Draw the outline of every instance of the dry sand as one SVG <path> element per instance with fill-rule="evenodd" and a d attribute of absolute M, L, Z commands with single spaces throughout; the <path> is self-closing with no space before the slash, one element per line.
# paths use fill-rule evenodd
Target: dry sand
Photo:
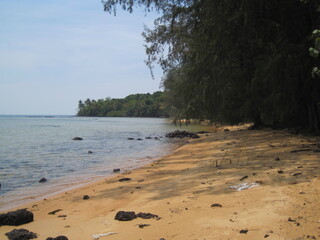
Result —
<path fill-rule="evenodd" d="M 193 140 L 166 157 L 144 167 L 87 185 L 87 186 L 23 206 L 33 212 L 35 217 L 34 222 L 17 227 L 5 226 L 0 227 L 0 239 L 7 239 L 4 234 L 16 228 L 25 228 L 38 234 L 38 240 L 65 234 L 69 240 L 90 240 L 93 234 L 116 232 L 117 234 L 101 237 L 100 240 L 122 240 L 126 239 L 137 240 L 158 240 L 162 238 L 170 240 L 248 239 L 320 239 L 320 145 L 319 138 L 296 135 L 284 131 L 262 130 L 241 131 L 235 128 L 230 131 L 211 133 L 198 139 Z M 126 222 L 114 220 L 116 213 L 122 210 L 157 214 L 161 219 L 143 219 L 139 218 Z M 256 187 L 240 191 L 229 188 L 242 183 L 259 183 Z M 131 181 L 119 182 L 118 180 L 124 177 L 131 178 Z M 63 209 L 54 215 L 47 214 L 58 209 Z M 83 200 L 83 195 L 89 195 L 89 200 Z M 150 224 L 140 229 L 138 224 Z M 212 207 L 211 204 L 221 204 L 221 207 Z"/>

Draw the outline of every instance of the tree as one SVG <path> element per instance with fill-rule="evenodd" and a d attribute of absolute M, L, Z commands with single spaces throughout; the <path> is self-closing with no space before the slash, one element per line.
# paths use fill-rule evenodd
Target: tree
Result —
<path fill-rule="evenodd" d="M 315 64 L 308 52 L 312 31 L 320 26 L 319 3 L 315 0 L 306 1 L 294 0 L 271 1 L 227 0 L 171 0 L 161 1 L 155 0 L 121 1 L 110 1 L 103 1 L 106 11 L 115 12 L 118 5 L 132 13 L 134 7 L 144 7 L 147 12 L 153 9 L 162 14 L 156 21 L 153 29 L 146 28 L 143 34 L 146 42 L 147 64 L 151 69 L 154 64 L 160 64 L 164 72 L 163 85 L 165 89 L 166 97 L 177 118 L 205 118 L 215 121 L 230 123 L 236 123 L 246 121 L 253 121 L 257 124 L 272 124 L 276 126 L 287 126 L 308 128 L 313 131 L 320 132 L 320 107 L 319 100 L 320 90 L 319 81 L 312 78 L 310 71 Z M 318 58 L 318 37 L 314 35 L 314 46 L 310 52 Z M 313 68 L 313 76 L 317 75 L 317 68 Z"/>

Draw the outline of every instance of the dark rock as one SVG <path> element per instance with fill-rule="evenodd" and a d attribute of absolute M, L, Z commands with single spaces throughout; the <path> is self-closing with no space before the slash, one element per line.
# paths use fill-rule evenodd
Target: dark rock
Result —
<path fill-rule="evenodd" d="M 148 136 L 150 137 L 145 137 L 145 139 L 152 139 L 152 137 Z"/>
<path fill-rule="evenodd" d="M 59 215 L 58 218 L 66 218 L 68 216 L 66 215 Z"/>
<path fill-rule="evenodd" d="M 278 170 L 279 175 L 280 174 L 284 173 L 284 171 L 282 170 Z"/>
<path fill-rule="evenodd" d="M 114 169 L 113 170 L 114 173 L 119 172 L 120 172 L 120 169 L 118 168 Z"/>
<path fill-rule="evenodd" d="M 276 156 L 275 161 L 280 161 L 280 159 L 281 158 L 277 157 Z"/>
<path fill-rule="evenodd" d="M 148 213 L 143 213 L 141 212 L 136 215 L 136 216 L 140 218 L 147 219 L 155 218 L 159 218 L 159 216 L 154 214 Z"/>
<path fill-rule="evenodd" d="M 166 134 L 165 137 L 170 138 L 182 138 L 186 137 L 193 138 L 200 138 L 200 136 L 195 133 L 190 132 L 186 131 L 181 131 L 177 130 L 173 132 L 171 132 Z"/>
<path fill-rule="evenodd" d="M 155 140 L 161 140 L 157 137 L 154 137 Z"/>
<path fill-rule="evenodd" d="M 268 234 L 267 233 L 264 237 L 265 238 L 267 238 L 271 235 Z"/>
<path fill-rule="evenodd" d="M 1 182 L 0 184 L 0 190 L 1 188 Z"/>
<path fill-rule="evenodd" d="M 128 140 L 133 140 L 135 139 L 130 137 L 128 138 L 126 139 Z"/>
<path fill-rule="evenodd" d="M 214 203 L 216 204 L 212 204 L 211 207 L 222 207 L 222 205 L 218 203 Z"/>
<path fill-rule="evenodd" d="M 198 134 L 206 134 L 211 132 L 205 131 L 199 131 L 195 133 Z"/>
<path fill-rule="evenodd" d="M 0 214 L 0 226 L 6 225 L 13 226 L 17 226 L 28 223 L 32 222 L 34 217 L 32 212 L 28 211 L 25 209 L 19 209 L 19 210 L 8 212 L 4 214 Z"/>
<path fill-rule="evenodd" d="M 139 226 L 138 224 L 139 228 L 143 228 L 151 225 L 149 224 L 139 224 Z"/>
<path fill-rule="evenodd" d="M 138 217 L 136 216 L 135 212 L 131 211 L 120 211 L 118 212 L 117 213 L 115 217 L 115 220 L 124 221 L 130 221 Z"/>
<path fill-rule="evenodd" d="M 243 177 L 239 180 L 242 181 L 247 178 L 249 177 L 247 175 Z"/>
<path fill-rule="evenodd" d="M 83 200 L 88 200 L 89 198 L 89 196 L 88 195 L 84 195 L 83 198 Z"/>
<path fill-rule="evenodd" d="M 84 139 L 80 137 L 75 137 L 71 140 L 79 140 L 77 141 L 82 140 Z"/>
<path fill-rule="evenodd" d="M 47 238 L 46 240 L 68 240 L 68 238 L 64 236 L 58 236 L 54 238 L 52 237 Z"/>
<path fill-rule="evenodd" d="M 316 240 L 316 237 L 313 235 L 307 235 L 308 240 L 309 239 L 313 239 Z"/>
<path fill-rule="evenodd" d="M 240 234 L 247 234 L 248 230 L 246 229 L 242 229 L 241 231 L 240 229 Z"/>
<path fill-rule="evenodd" d="M 26 229 L 15 229 L 10 232 L 4 234 L 8 237 L 9 240 L 27 240 L 37 238 L 37 234 L 34 233 L 29 231 Z"/>
<path fill-rule="evenodd" d="M 142 141 L 144 139 L 138 138 L 137 139 L 138 141 Z"/>
<path fill-rule="evenodd" d="M 231 131 L 228 129 L 224 129 L 224 133 L 225 132 Z"/>
<path fill-rule="evenodd" d="M 92 154 L 94 152 L 90 150 L 89 149 L 88 154 Z"/>
<path fill-rule="evenodd" d="M 44 183 L 48 180 L 45 178 L 41 178 L 39 181 L 39 183 Z"/>
<path fill-rule="evenodd" d="M 62 209 L 57 209 L 48 213 L 50 215 L 54 215 L 58 212 L 62 211 Z"/>
<path fill-rule="evenodd" d="M 289 217 L 288 220 L 290 222 L 296 222 L 296 220 L 292 219 Z"/>
<path fill-rule="evenodd" d="M 296 176 L 301 175 L 303 174 L 300 172 L 292 174 L 292 176 Z"/>
<path fill-rule="evenodd" d="M 117 180 L 121 182 L 133 180 L 130 178 L 120 178 L 122 179 Z"/>

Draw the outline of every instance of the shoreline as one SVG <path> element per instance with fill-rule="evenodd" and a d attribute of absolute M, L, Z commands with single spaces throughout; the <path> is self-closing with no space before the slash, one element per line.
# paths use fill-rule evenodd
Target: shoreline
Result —
<path fill-rule="evenodd" d="M 182 146 L 186 144 L 187 140 L 186 139 L 169 144 L 171 145 L 170 150 L 166 150 L 166 153 L 160 156 L 158 155 L 152 157 L 148 156 L 141 158 L 135 159 L 134 162 L 126 165 L 120 166 L 121 172 L 117 173 L 112 172 L 113 168 L 109 168 L 107 175 L 88 175 L 85 180 L 81 180 L 81 174 L 77 174 L 72 178 L 72 182 L 70 183 L 65 182 L 59 185 L 59 178 L 54 180 L 58 182 L 53 186 L 48 186 L 41 184 L 44 186 L 39 186 L 40 190 L 34 191 L 33 195 L 26 196 L 21 200 L 14 199 L 14 203 L 5 206 L 0 208 L 0 213 L 17 209 L 32 203 L 40 201 L 45 198 L 47 198 L 55 196 L 65 192 L 75 190 L 86 186 L 87 185 L 93 184 L 103 180 L 103 179 L 115 177 L 119 174 L 124 174 L 125 172 L 132 171 L 139 168 L 152 163 L 166 157 L 166 156 L 171 154 Z M 21 193 L 21 190 L 15 190 L 14 194 L 18 194 Z M 6 199 L 6 194 L 0 197 Z M 28 189 L 22 189 L 23 192 L 30 190 Z M 47 188 L 51 188 L 53 187 L 55 188 L 50 190 Z"/>
<path fill-rule="evenodd" d="M 193 140 L 164 157 L 151 163 L 125 173 L 121 173 L 48 198 L 27 204 L 24 207 L 33 212 L 35 221 L 18 227 L 0 226 L 0 235 L 6 240 L 5 233 L 17 228 L 25 228 L 39 235 L 39 239 L 64 235 L 71 239 L 92 239 L 92 235 L 110 232 L 118 233 L 100 239 L 129 239 L 226 239 L 303 239 L 320 237 L 320 212 L 319 205 L 320 191 L 319 152 L 312 151 L 320 149 L 318 137 L 297 136 L 284 131 L 262 130 L 240 131 L 230 128 L 231 131 L 211 133 L 206 137 Z M 158 215 L 160 219 L 140 219 L 124 222 L 114 220 L 116 213 L 122 211 L 148 212 Z M 258 183 L 254 188 L 238 191 L 229 188 L 244 183 Z M 58 209 L 63 209 L 55 215 L 48 215 L 48 213 Z M 131 178 L 130 181 L 120 182 L 119 178 Z M 83 195 L 89 195 L 89 200 L 83 200 Z M 138 224 L 147 224 L 142 229 Z"/>

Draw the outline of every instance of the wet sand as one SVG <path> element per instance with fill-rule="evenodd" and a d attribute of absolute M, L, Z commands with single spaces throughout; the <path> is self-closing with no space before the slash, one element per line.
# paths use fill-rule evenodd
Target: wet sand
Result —
<path fill-rule="evenodd" d="M 34 222 L 17 227 L 7 226 L 0 227 L 0 239 L 6 239 L 5 233 L 17 228 L 24 228 L 38 234 L 38 240 L 61 235 L 67 236 L 71 240 L 93 239 L 92 234 L 115 232 L 116 234 L 100 237 L 100 239 L 120 240 L 127 239 L 158 240 L 162 238 L 168 240 L 203 239 L 320 239 L 320 138 L 292 134 L 285 131 L 263 130 L 240 130 L 236 126 L 227 131 L 205 134 L 199 139 L 194 139 L 168 156 L 131 172 L 121 173 L 109 178 L 23 206 L 34 213 Z M 138 218 L 127 222 L 114 220 L 117 211 L 131 211 L 157 214 L 159 219 L 146 219 Z M 229 187 L 245 183 L 253 184 L 253 188 L 240 191 Z M 132 180 L 120 182 L 120 178 L 129 178 Z M 53 215 L 47 213 L 61 209 Z M 83 195 L 88 195 L 90 199 L 84 200 Z M 147 224 L 143 228 L 138 224 Z"/>

